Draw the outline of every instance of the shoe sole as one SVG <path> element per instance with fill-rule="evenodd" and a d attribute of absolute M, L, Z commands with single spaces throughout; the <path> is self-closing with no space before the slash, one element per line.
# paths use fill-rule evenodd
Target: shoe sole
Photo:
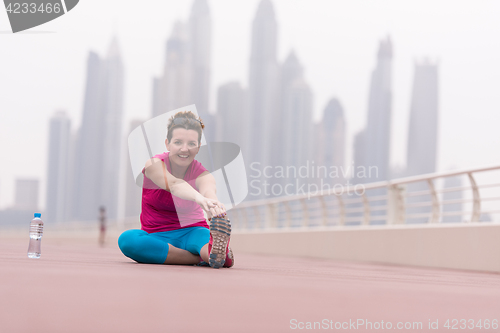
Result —
<path fill-rule="evenodd" d="M 231 266 L 224 266 L 225 268 L 229 268 L 234 266 L 234 255 L 232 251 L 231 247 L 228 247 L 228 252 L 227 257 L 232 260 L 230 261 L 232 262 Z"/>
<path fill-rule="evenodd" d="M 225 219 L 219 218 L 212 218 L 210 226 L 210 230 L 212 237 L 212 246 L 209 258 L 209 265 L 214 268 L 220 268 L 224 266 L 226 255 L 226 251 L 227 245 L 229 241 L 231 233 L 231 226 L 230 221 Z"/>

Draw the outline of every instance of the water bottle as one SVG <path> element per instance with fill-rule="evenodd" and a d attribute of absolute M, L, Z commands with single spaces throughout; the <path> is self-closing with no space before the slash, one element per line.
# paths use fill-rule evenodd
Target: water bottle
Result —
<path fill-rule="evenodd" d="M 41 238 L 43 234 L 43 222 L 41 219 L 41 213 L 35 213 L 34 218 L 31 222 L 30 227 L 30 239 L 28 251 L 28 257 L 34 259 L 40 258 L 41 254 Z"/>

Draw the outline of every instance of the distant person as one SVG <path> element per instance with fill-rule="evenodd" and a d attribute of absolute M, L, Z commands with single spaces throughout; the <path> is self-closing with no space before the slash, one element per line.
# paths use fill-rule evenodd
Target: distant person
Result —
<path fill-rule="evenodd" d="M 124 255 L 140 263 L 165 264 L 186 264 L 208 265 L 214 268 L 233 267 L 234 259 L 229 243 L 231 228 L 224 205 L 217 199 L 215 178 L 194 158 L 199 151 L 204 124 L 195 114 L 189 111 L 177 113 L 169 119 L 165 144 L 168 151 L 157 155 L 147 161 L 143 170 L 144 178 L 142 197 L 141 230 L 135 229 L 123 232 L 118 240 L 118 244 Z M 211 221 L 210 228 L 204 216 L 203 209 Z"/>
<path fill-rule="evenodd" d="M 101 206 L 99 209 L 99 244 L 102 248 L 103 247 L 105 242 L 106 224 L 106 210 L 104 206 Z"/>

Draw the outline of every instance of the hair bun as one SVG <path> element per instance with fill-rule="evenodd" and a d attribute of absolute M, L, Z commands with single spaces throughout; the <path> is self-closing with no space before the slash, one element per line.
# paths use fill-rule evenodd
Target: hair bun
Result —
<path fill-rule="evenodd" d="M 167 128 L 170 128 L 172 125 L 175 119 L 184 118 L 191 119 L 195 120 L 200 123 L 202 129 L 204 129 L 205 126 L 203 120 L 198 116 L 191 111 L 180 111 L 170 118 L 168 124 Z"/>

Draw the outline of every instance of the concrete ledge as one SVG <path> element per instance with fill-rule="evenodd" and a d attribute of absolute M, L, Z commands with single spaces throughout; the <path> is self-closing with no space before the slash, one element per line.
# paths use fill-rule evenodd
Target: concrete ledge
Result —
<path fill-rule="evenodd" d="M 467 224 L 454 224 L 379 226 L 326 227 L 311 229 L 271 229 L 255 231 L 235 231 L 231 239 L 231 244 L 235 252 L 322 258 L 360 262 L 368 262 L 470 270 L 496 272 L 500 272 L 500 223 L 483 223 Z"/>

